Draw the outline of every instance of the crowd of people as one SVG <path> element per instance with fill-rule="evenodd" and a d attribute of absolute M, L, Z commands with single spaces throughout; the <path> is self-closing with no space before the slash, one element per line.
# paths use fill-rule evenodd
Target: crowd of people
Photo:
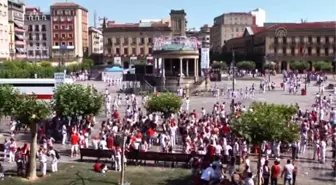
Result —
<path fill-rule="evenodd" d="M 193 155 L 190 165 L 194 176 L 195 184 L 214 184 L 218 182 L 224 183 L 229 182 L 237 184 L 242 181 L 247 185 L 254 185 L 255 170 L 251 163 L 251 155 L 255 148 L 241 138 L 237 138 L 231 131 L 229 115 L 233 113 L 237 115 L 245 111 L 252 111 L 239 102 L 229 105 L 225 102 L 218 102 L 214 104 L 212 109 L 208 110 L 204 107 L 199 110 L 191 109 L 189 97 L 182 91 L 177 91 L 183 98 L 184 103 L 179 113 L 166 117 L 153 113 L 146 113 L 141 107 L 140 100 L 133 94 L 124 96 L 120 94 L 114 97 L 109 92 L 108 86 L 105 93 L 105 112 L 106 120 L 102 121 L 98 132 L 94 129 L 97 122 L 94 116 L 89 115 L 80 119 L 72 119 L 54 118 L 53 127 L 48 128 L 47 124 L 40 127 L 38 134 L 40 146 L 37 155 L 42 175 L 46 175 L 48 161 L 51 161 L 51 172 L 57 172 L 57 165 L 61 155 L 54 149 L 53 144 L 56 140 L 60 141 L 63 145 L 70 144 L 71 148 L 71 157 L 79 156 L 79 148 L 93 148 L 99 150 L 112 150 L 111 163 L 111 168 L 117 171 L 121 171 L 122 145 L 122 138 L 126 136 L 126 147 L 129 152 L 133 151 L 142 152 L 153 151 L 169 153 L 183 153 Z M 292 158 L 281 167 L 281 150 L 285 145 L 279 141 L 264 141 L 262 147 L 255 150 L 263 154 L 261 161 L 261 173 L 263 185 L 277 185 L 279 180 L 283 178 L 285 184 L 295 185 L 298 169 L 297 158 L 304 154 L 308 144 L 314 146 L 314 158 L 322 163 L 326 162 L 327 146 L 335 145 L 335 132 L 332 127 L 336 122 L 336 111 L 332 107 L 332 95 L 326 97 L 321 90 L 317 95 L 312 110 L 299 109 L 298 113 L 293 118 L 301 127 L 299 140 L 293 143 L 286 143 L 287 148 L 291 150 Z M 28 162 L 29 147 L 25 144 L 22 148 L 17 147 L 14 134 L 13 137 L 5 142 L 5 161 L 16 162 L 21 171 Z M 246 97 L 253 97 L 254 85 L 246 90 L 229 93 L 228 98 L 242 100 Z M 96 163 L 94 167 L 96 171 L 106 173 L 108 167 L 106 164 Z M 243 173 L 239 173 L 236 164 L 238 160 L 243 162 L 245 168 Z M 296 83 L 296 75 L 285 77 L 285 83 Z M 262 82 L 263 92 L 268 85 L 270 90 L 276 85 L 272 82 Z M 59 130 L 61 134 L 60 138 L 53 137 L 55 130 Z M 116 81 L 105 79 L 106 85 L 113 85 Z M 199 155 L 206 155 L 208 160 L 202 160 Z M 147 97 L 142 98 L 142 105 L 147 101 Z M 274 164 L 270 166 L 272 158 Z"/>

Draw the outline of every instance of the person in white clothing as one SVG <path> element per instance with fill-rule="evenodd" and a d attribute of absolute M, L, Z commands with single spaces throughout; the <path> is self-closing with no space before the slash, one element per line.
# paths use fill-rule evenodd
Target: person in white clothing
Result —
<path fill-rule="evenodd" d="M 57 172 L 58 170 L 58 161 L 57 157 L 56 152 L 51 146 L 49 149 L 49 154 L 51 158 L 51 171 L 53 172 Z"/>
<path fill-rule="evenodd" d="M 189 112 L 190 100 L 188 96 L 185 101 L 186 105 L 185 111 L 186 110 L 188 112 Z"/>
<path fill-rule="evenodd" d="M 325 163 L 326 159 L 326 151 L 327 145 L 325 140 L 321 140 L 320 145 L 321 145 L 320 149 L 321 147 L 320 151 L 321 149 L 321 163 Z"/>
<path fill-rule="evenodd" d="M 176 144 L 176 132 L 178 127 L 177 126 L 175 122 L 172 122 L 170 128 L 170 139 L 171 147 L 174 148 Z"/>
<path fill-rule="evenodd" d="M 65 145 L 67 141 L 67 128 L 65 124 L 62 126 L 62 131 L 61 129 L 62 135 L 62 145 Z"/>
<path fill-rule="evenodd" d="M 45 176 L 47 172 L 47 159 L 46 150 L 43 148 L 41 148 L 38 154 L 38 156 L 40 164 L 40 170 L 42 174 L 42 176 Z"/>

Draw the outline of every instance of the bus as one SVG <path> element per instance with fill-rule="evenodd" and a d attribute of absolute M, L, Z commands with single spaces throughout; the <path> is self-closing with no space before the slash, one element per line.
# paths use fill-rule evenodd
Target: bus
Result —
<path fill-rule="evenodd" d="M 38 98 L 36 99 L 47 100 L 51 100 L 53 95 L 53 91 L 56 83 L 55 79 L 0 79 L 0 85 L 10 85 L 17 89 L 20 93 L 28 95 L 33 95 L 33 94 Z M 72 84 L 73 83 L 73 79 L 66 78 L 64 83 Z"/>

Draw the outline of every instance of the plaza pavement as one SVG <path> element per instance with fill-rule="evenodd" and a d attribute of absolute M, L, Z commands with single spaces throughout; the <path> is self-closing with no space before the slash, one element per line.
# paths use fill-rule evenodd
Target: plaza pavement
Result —
<path fill-rule="evenodd" d="M 299 173 L 297 183 L 299 185 L 303 184 L 308 185 L 336 185 L 336 179 L 332 177 L 331 160 L 329 157 L 326 164 L 321 164 L 315 161 L 312 161 L 313 155 L 312 148 L 308 148 L 305 154 L 301 156 L 298 163 L 299 165 Z M 308 94 L 307 96 L 293 95 L 288 95 L 288 93 L 284 92 L 280 89 L 280 84 L 282 80 L 281 76 L 277 76 L 270 79 L 276 83 L 276 90 L 271 92 L 266 91 L 265 95 L 261 93 L 256 93 L 256 97 L 253 99 L 248 99 L 241 102 L 245 105 L 247 105 L 254 101 L 265 101 L 270 103 L 283 104 L 291 104 L 298 103 L 300 107 L 310 109 L 314 100 L 314 96 L 318 90 L 318 88 L 311 85 L 307 89 Z M 192 96 L 190 99 L 190 110 L 196 109 L 199 113 L 203 106 L 208 112 L 212 110 L 213 105 L 217 102 L 222 102 L 224 101 L 230 104 L 231 100 L 226 98 L 226 96 L 214 97 L 208 97 Z M 246 86 L 251 87 L 252 83 L 255 83 L 255 87 L 259 90 L 259 82 L 255 81 L 237 81 L 235 85 L 236 89 L 245 88 Z M 104 92 L 106 87 L 106 85 L 102 82 L 90 81 L 88 82 L 75 82 L 82 84 L 94 85 L 98 90 Z M 4 138 L 8 136 L 8 130 L 9 128 L 5 121 L 1 122 L 0 129 L 4 136 L 5 137 L 0 138 L 0 142 L 3 142 Z M 72 159 L 67 155 L 61 155 L 61 162 L 70 163 L 77 162 L 78 158 Z M 216 82 L 216 86 L 231 88 L 232 84 L 231 81 Z M 22 141 L 19 140 L 18 145 L 22 145 L 23 141 L 28 141 L 28 133 L 20 133 L 17 137 L 22 139 Z M 55 148 L 60 151 L 62 154 L 70 148 L 69 146 L 63 146 L 59 144 L 55 144 Z M 109 90 L 112 96 L 116 96 L 120 87 L 110 87 Z M 252 169 L 256 171 L 256 159 L 252 157 Z M 281 166 L 285 165 L 286 156 L 284 156 L 281 162 Z M 98 122 L 104 119 L 103 114 L 97 117 Z M 99 122 L 95 128 L 95 133 L 99 131 L 100 126 Z M 4 163 L 6 167 L 13 167 L 13 164 Z M 120 112 L 124 113 L 125 106 L 123 106 Z M 158 150 L 158 147 L 153 147 L 152 150 Z M 331 152 L 328 152 L 327 156 L 331 157 Z M 181 145 L 176 149 L 181 151 Z"/>

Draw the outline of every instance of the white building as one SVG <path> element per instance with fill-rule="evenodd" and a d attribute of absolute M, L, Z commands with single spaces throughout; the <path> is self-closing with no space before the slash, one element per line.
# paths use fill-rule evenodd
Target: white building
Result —
<path fill-rule="evenodd" d="M 5 60 L 9 59 L 9 31 L 8 12 L 8 0 L 0 0 L 0 60 Z"/>
<path fill-rule="evenodd" d="M 98 29 L 93 27 L 89 27 L 89 55 L 94 54 L 102 54 L 103 52 L 103 36 L 102 31 Z"/>
<path fill-rule="evenodd" d="M 255 22 L 257 26 L 262 27 L 263 27 L 265 22 L 266 22 L 266 14 L 265 10 L 258 8 L 254 10 L 253 9 L 250 13 L 255 17 Z"/>

